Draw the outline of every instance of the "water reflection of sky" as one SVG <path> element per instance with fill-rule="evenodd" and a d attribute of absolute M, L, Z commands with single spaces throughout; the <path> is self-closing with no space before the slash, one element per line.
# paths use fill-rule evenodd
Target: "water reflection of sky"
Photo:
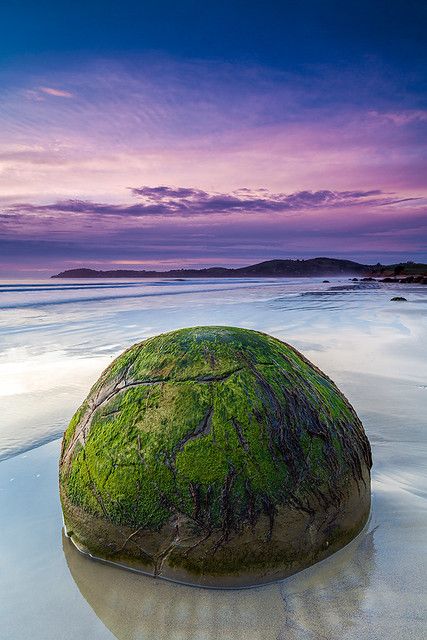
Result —
<path fill-rule="evenodd" d="M 363 609 L 375 566 L 374 528 L 370 528 L 355 541 L 328 561 L 279 583 L 259 588 L 236 591 L 215 591 L 176 585 L 163 581 L 153 583 L 152 579 L 98 563 L 89 562 L 77 552 L 70 541 L 63 537 L 63 547 L 69 570 L 81 593 L 105 625 L 121 640 L 140 637 L 183 638 L 204 638 L 212 640 L 223 637 L 229 640 L 268 638 L 282 639 L 312 637 L 330 637 L 331 630 L 339 637 L 350 627 Z"/>
<path fill-rule="evenodd" d="M 35 283 L 5 283 L 0 286 L 0 364 L 2 420 L 0 427 L 0 458 L 60 434 L 92 383 L 111 359 L 132 343 L 154 334 L 185 326 L 209 324 L 226 324 L 247 327 L 267 332 L 292 343 L 339 382 L 345 370 L 392 376 L 400 376 L 423 383 L 426 378 L 423 360 L 427 361 L 426 321 L 427 315 L 427 292 L 421 285 L 404 288 L 409 301 L 406 305 L 389 303 L 396 288 L 369 283 L 354 284 L 345 279 L 331 279 L 329 284 L 317 279 L 170 280 L 121 282 L 46 281 Z"/>

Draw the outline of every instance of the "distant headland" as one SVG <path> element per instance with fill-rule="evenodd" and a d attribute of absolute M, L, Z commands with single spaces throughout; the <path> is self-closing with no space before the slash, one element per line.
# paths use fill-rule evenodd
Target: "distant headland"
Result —
<path fill-rule="evenodd" d="M 427 264 L 410 262 L 388 265 L 367 265 L 348 260 L 323 257 L 302 260 L 279 259 L 266 261 L 244 267 L 236 268 L 216 267 L 196 269 L 189 269 L 183 268 L 164 271 L 144 270 L 97 270 L 86 268 L 79 268 L 67 270 L 50 277 L 52 278 L 157 278 L 230 278 L 253 277 L 329 277 L 349 275 L 367 277 L 400 278 L 422 277 L 427 278 Z"/>

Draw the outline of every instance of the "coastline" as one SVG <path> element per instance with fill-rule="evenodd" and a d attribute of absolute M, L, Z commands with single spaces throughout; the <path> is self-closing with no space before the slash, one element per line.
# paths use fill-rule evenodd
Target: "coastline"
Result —
<path fill-rule="evenodd" d="M 374 276 L 378 277 L 404 275 L 412 277 L 416 275 L 424 276 L 427 284 L 427 264 L 409 262 L 389 265 L 371 265 L 359 263 L 351 260 L 326 257 L 317 257 L 306 259 L 273 259 L 241 267 L 214 267 L 194 269 L 182 267 L 165 271 L 124 269 L 112 270 L 97 270 L 85 267 L 79 267 L 52 275 L 50 279 L 73 278 L 91 278 L 95 279 L 104 278 L 172 278 L 178 280 L 189 278 L 207 278 L 218 277 L 222 278 L 245 277 L 343 277 L 360 275 L 370 277 Z"/>

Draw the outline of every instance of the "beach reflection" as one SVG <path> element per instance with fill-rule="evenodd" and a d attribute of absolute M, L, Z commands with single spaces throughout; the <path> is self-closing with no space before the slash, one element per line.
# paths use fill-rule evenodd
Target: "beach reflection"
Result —
<path fill-rule="evenodd" d="M 213 590 L 196 588 L 155 579 L 88 559 L 78 552 L 70 540 L 63 533 L 63 548 L 70 571 L 81 593 L 98 616 L 119 640 L 153 639 L 188 640 L 215 640 L 219 638 L 257 640 L 263 638 L 277 638 L 283 618 L 283 602 L 277 585 L 246 590 Z"/>
<path fill-rule="evenodd" d="M 375 529 L 372 529 L 326 561 L 281 583 L 280 590 L 284 605 L 284 622 L 276 640 L 301 640 L 309 638 L 346 638 L 348 630 L 360 622 L 362 616 L 375 567 Z"/>
<path fill-rule="evenodd" d="M 221 637 L 230 640 L 299 640 L 303 638 L 337 638 L 359 618 L 374 565 L 375 551 L 373 531 L 363 533 L 347 547 L 325 561 L 282 582 L 247 590 L 212 590 L 189 587 L 151 578 L 90 560 L 79 553 L 69 539 L 63 533 L 63 549 L 70 572 L 80 592 L 104 624 L 120 640 L 153 639 L 188 640 L 216 640 Z"/>

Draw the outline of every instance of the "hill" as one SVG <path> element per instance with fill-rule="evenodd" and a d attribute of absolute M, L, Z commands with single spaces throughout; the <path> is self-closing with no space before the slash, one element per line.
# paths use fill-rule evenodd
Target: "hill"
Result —
<path fill-rule="evenodd" d="M 194 278 L 199 277 L 203 278 L 218 277 L 306 277 L 313 276 L 364 275 L 373 271 L 374 267 L 347 260 L 321 257 L 305 260 L 271 260 L 239 268 L 216 267 L 199 269 L 177 269 L 165 271 L 129 270 L 110 270 L 102 271 L 85 268 L 67 270 L 50 277 L 54 278 L 155 278 L 159 277 L 180 278 Z"/>

